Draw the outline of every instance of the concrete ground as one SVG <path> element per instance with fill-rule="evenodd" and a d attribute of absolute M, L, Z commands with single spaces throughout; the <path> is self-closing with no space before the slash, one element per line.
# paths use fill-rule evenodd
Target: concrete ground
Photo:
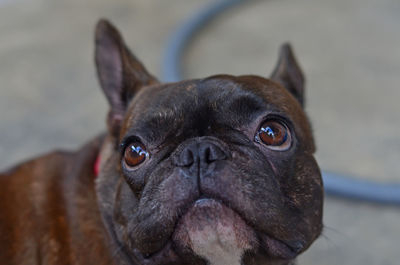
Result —
<path fill-rule="evenodd" d="M 380 181 L 400 181 L 400 20 L 400 0 L 271 0 L 250 2 L 225 14 L 205 29 L 189 49 L 185 61 L 187 77 L 199 77 L 219 73 L 268 75 L 275 63 L 279 44 L 287 40 L 291 41 L 307 76 L 307 111 L 312 121 L 318 146 L 317 159 L 323 169 L 351 174 L 355 176 Z M 107 105 L 98 85 L 93 64 L 93 27 L 100 17 L 110 18 L 121 30 L 135 53 L 155 75 L 160 73 L 160 62 L 165 40 L 178 23 L 204 5 L 207 1 L 181 0 L 156 0 L 152 1 L 102 0 L 0 0 L 0 170 L 17 162 L 56 148 L 74 149 L 103 130 Z M 400 264 L 400 209 L 327 197 L 325 202 L 324 235 L 299 260 L 299 264 L 310 265 L 393 265 Z"/>

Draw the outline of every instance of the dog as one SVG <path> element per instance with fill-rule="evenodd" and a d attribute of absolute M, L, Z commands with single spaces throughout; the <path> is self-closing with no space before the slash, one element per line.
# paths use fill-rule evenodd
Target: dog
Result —
<path fill-rule="evenodd" d="M 292 264 L 300 253 L 304 252 L 321 233 L 322 225 L 323 186 L 318 165 L 314 157 L 315 147 L 310 124 L 303 109 L 304 101 L 304 78 L 289 43 L 281 47 L 277 65 L 270 77 L 217 75 L 202 79 L 189 80 L 173 83 L 160 83 L 128 49 L 117 29 L 107 20 L 99 20 L 95 35 L 95 59 L 99 80 L 110 106 L 107 118 L 107 132 L 95 138 L 76 152 L 56 151 L 21 164 L 0 175 L 0 264 L 113 264 L 117 265 L 140 264 L 200 264 L 223 265 L 255 264 L 284 265 Z"/>

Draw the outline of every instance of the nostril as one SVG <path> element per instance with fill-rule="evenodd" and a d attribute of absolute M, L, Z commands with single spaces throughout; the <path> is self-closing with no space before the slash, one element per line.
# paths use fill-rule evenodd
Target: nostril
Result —
<path fill-rule="evenodd" d="M 191 166 L 194 162 L 194 156 L 193 151 L 189 149 L 185 149 L 182 153 L 181 151 L 179 162 L 178 163 L 177 162 L 178 166 L 183 166 L 187 167 Z"/>
<path fill-rule="evenodd" d="M 214 145 L 211 144 L 211 145 L 206 146 L 203 153 L 204 155 L 203 157 L 206 163 L 209 163 L 220 160 L 223 160 L 227 158 L 225 153 L 218 147 Z"/>
<path fill-rule="evenodd" d="M 206 163 L 210 163 L 216 160 L 213 159 L 213 156 L 211 154 L 210 148 L 206 148 L 204 152 L 204 155 Z"/>

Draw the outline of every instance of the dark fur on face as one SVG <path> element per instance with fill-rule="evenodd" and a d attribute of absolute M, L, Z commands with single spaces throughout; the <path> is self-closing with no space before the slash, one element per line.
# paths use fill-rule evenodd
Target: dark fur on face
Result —
<path fill-rule="evenodd" d="M 127 262 L 142 264 L 282 264 L 288 264 L 299 254 L 308 248 L 321 232 L 323 192 L 320 170 L 313 156 L 315 149 L 309 122 L 303 110 L 304 80 L 289 45 L 283 46 L 278 64 L 270 79 L 254 76 L 241 76 L 219 75 L 201 79 L 165 84 L 159 83 L 128 50 L 116 29 L 106 21 L 100 21 L 96 33 L 96 61 L 101 85 L 112 107 L 108 117 L 109 132 L 101 152 L 101 171 L 97 181 L 97 194 L 103 219 L 110 235 Z M 261 125 L 267 119 L 278 120 L 286 125 L 291 137 L 290 146 L 285 150 L 272 150 L 256 137 Z M 141 142 L 149 154 L 141 165 L 130 167 L 124 163 L 124 151 L 131 142 Z"/>

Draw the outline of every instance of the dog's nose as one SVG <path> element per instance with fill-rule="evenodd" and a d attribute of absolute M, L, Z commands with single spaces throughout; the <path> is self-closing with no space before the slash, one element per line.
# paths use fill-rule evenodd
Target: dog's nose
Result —
<path fill-rule="evenodd" d="M 188 145 L 176 156 L 175 163 L 177 166 L 184 167 L 191 167 L 193 164 L 198 163 L 201 165 L 206 165 L 210 164 L 215 161 L 221 160 L 225 160 L 227 157 L 226 153 L 222 149 L 222 148 L 215 144 L 210 142 L 195 142 Z"/>

